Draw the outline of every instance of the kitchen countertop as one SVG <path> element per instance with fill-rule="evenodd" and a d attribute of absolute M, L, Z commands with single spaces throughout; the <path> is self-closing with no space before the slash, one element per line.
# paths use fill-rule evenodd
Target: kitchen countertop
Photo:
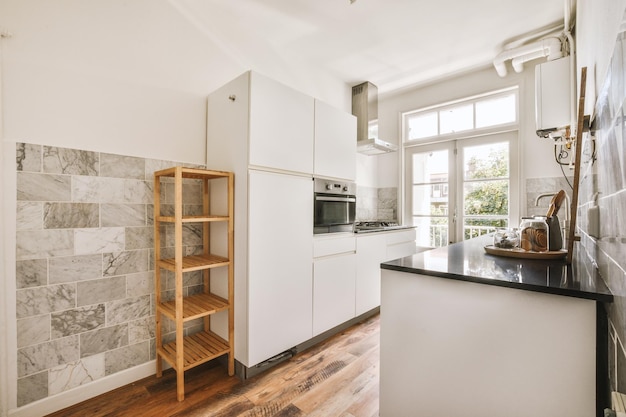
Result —
<path fill-rule="evenodd" d="M 415 254 L 411 256 L 382 263 L 380 268 L 416 274 L 426 275 L 531 291 L 547 293 L 607 302 L 614 301 L 611 292 L 598 274 L 582 279 L 573 265 L 568 264 L 563 260 L 543 260 L 510 258 L 487 254 L 484 250 L 484 246 L 492 244 L 493 235 L 487 235 L 447 246 Z"/>

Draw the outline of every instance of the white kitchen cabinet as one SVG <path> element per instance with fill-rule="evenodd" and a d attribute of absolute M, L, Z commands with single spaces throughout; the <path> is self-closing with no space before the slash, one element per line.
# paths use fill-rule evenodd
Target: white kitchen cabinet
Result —
<path fill-rule="evenodd" d="M 387 248 L 386 237 L 385 233 L 368 233 L 357 237 L 357 276 L 355 290 L 355 313 L 357 316 L 366 312 L 380 305 L 380 264 L 385 260 Z"/>
<path fill-rule="evenodd" d="M 232 170 L 235 164 L 286 171 L 309 174 L 313 174 L 314 130 L 314 99 L 289 87 L 250 70 L 212 93 L 208 96 L 207 119 L 207 164 Z"/>
<path fill-rule="evenodd" d="M 311 269 L 312 255 L 313 185 L 310 178 L 251 170 L 249 174 L 248 280 L 248 366 L 254 365 L 307 340 L 312 337 L 312 273 Z"/>
<path fill-rule="evenodd" d="M 357 237 L 357 275 L 355 292 L 356 306 L 356 316 L 362 314 L 380 305 L 380 281 L 381 275 L 380 264 L 386 261 L 412 255 L 416 252 L 415 238 L 416 234 L 415 229 L 399 230 L 364 234 Z"/>
<path fill-rule="evenodd" d="M 313 288 L 313 336 L 317 335 L 349 320 L 355 316 L 356 246 L 356 242 L 354 236 L 338 237 L 329 236 L 329 237 L 314 239 Z"/>
<path fill-rule="evenodd" d="M 412 227 L 411 229 L 396 231 L 388 233 L 386 242 L 387 246 L 385 261 L 396 259 L 412 255 L 416 253 L 416 230 Z"/>
<path fill-rule="evenodd" d="M 267 167 L 290 171 L 302 172 L 311 174 L 313 170 L 314 128 L 314 102 L 313 98 L 255 72 L 250 72 L 249 143 L 249 161 L 250 165 Z"/>
<path fill-rule="evenodd" d="M 356 116 L 333 107 L 319 100 L 315 100 L 314 175 L 345 179 L 354 181 L 356 177 Z"/>

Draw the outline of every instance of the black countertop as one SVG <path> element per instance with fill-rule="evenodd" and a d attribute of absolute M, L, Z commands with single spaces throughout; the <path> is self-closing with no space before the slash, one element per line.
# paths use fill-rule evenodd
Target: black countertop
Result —
<path fill-rule="evenodd" d="M 613 296 L 601 277 L 597 273 L 590 277 L 585 274 L 578 274 L 574 265 L 567 264 L 564 260 L 543 260 L 510 258 L 487 254 L 484 250 L 484 246 L 492 244 L 493 236 L 487 235 L 447 246 L 423 252 L 407 257 L 394 260 L 381 264 L 382 269 L 454 279 L 478 283 L 588 299 L 606 302 L 613 302 Z"/>

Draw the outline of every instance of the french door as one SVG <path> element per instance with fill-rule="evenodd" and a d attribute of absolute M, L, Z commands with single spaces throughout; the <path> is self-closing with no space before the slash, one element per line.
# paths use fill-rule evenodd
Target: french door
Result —
<path fill-rule="evenodd" d="M 505 227 L 515 224 L 519 211 L 518 195 L 517 132 L 507 132 L 420 146 L 405 147 L 405 196 L 404 223 L 417 226 L 417 245 L 422 246 L 438 247 L 492 232 L 498 227 Z"/>

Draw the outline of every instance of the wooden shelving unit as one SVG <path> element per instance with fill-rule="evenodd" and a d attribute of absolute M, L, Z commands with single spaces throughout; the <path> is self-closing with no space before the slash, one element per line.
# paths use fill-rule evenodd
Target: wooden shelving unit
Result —
<path fill-rule="evenodd" d="M 164 360 L 177 371 L 177 400 L 184 401 L 184 371 L 223 355 L 228 355 L 228 374 L 234 376 L 234 321 L 233 296 L 234 282 L 233 259 L 234 246 L 233 242 L 234 232 L 233 214 L 234 210 L 234 173 L 179 167 L 174 167 L 154 173 L 154 214 L 155 264 L 157 377 L 162 376 Z M 202 181 L 202 214 L 183 215 L 183 180 L 189 178 Z M 202 254 L 184 255 L 183 225 L 187 223 L 198 223 L 202 225 Z M 227 224 L 225 235 L 227 251 L 227 256 L 212 254 L 210 245 L 211 225 L 217 222 Z M 203 293 L 184 296 L 183 278 L 184 274 L 195 271 L 203 271 Z M 227 298 L 216 295 L 211 290 L 211 271 L 217 268 L 227 268 Z M 225 190 L 219 198 L 227 200 L 226 208 L 227 214 L 212 215 L 211 186 L 214 181 L 225 181 L 227 185 L 221 184 L 220 190 Z M 162 258 L 162 249 L 161 229 L 164 224 L 174 225 L 174 258 Z M 162 187 L 168 177 L 173 185 L 174 199 L 174 215 L 161 215 Z M 222 311 L 228 311 L 228 338 L 221 337 L 211 330 L 211 316 Z M 175 296 L 173 300 L 162 300 L 162 270 L 173 271 L 175 279 Z M 163 316 L 171 319 L 175 324 L 176 338 L 168 343 L 163 344 Z M 203 318 L 203 331 L 185 336 L 184 323 Z"/>

